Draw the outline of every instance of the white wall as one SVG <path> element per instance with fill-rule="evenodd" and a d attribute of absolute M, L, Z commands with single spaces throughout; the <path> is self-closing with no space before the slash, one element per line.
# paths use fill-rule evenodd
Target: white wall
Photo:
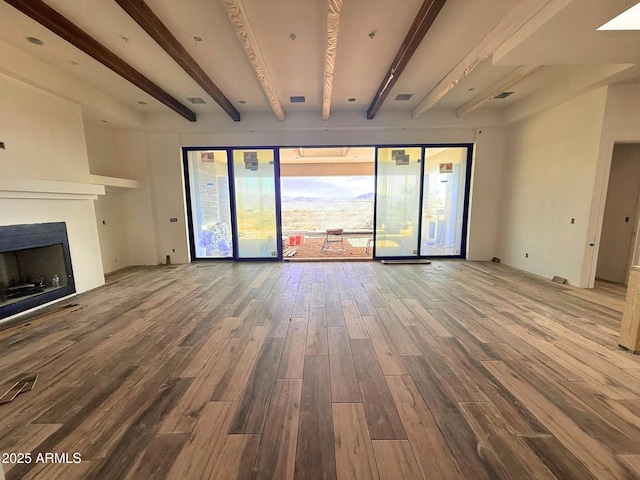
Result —
<path fill-rule="evenodd" d="M 591 267 L 585 271 L 584 281 L 593 286 L 597 266 L 598 252 L 600 245 L 600 238 L 602 230 L 610 170 L 615 143 L 640 143 L 640 94 L 640 85 L 611 85 L 608 89 L 601 143 L 599 149 L 594 194 L 592 202 L 588 236 L 595 247 L 585 255 L 585 264 Z"/>
<path fill-rule="evenodd" d="M 469 119 L 457 119 L 455 115 L 438 112 L 425 119 L 413 120 L 407 112 L 393 112 L 378 115 L 374 121 L 366 120 L 363 114 L 343 114 L 324 123 L 317 114 L 289 114 L 284 122 L 276 121 L 272 114 L 244 116 L 241 123 L 218 117 L 200 117 L 195 124 L 180 120 L 173 115 L 149 118 L 149 128 L 158 132 L 149 134 L 149 158 L 153 173 L 154 201 L 158 235 L 158 261 L 163 263 L 166 255 L 171 255 L 172 262 L 177 263 L 189 261 L 181 151 L 181 147 L 238 146 L 298 146 L 410 144 L 477 143 L 474 149 L 474 172 L 473 188 L 481 201 L 476 202 L 469 220 L 468 256 L 474 260 L 488 260 L 495 255 L 496 231 L 495 224 L 497 220 L 499 173 L 502 160 L 502 131 L 498 128 L 488 129 L 481 139 Z M 488 124 L 497 123 L 492 111 L 485 120 Z M 179 218 L 177 223 L 169 223 L 169 217 Z"/>
<path fill-rule="evenodd" d="M 6 76 L 0 74 L 0 141 L 5 142 L 6 150 L 0 150 L 0 179 L 34 179 L 89 184 L 89 172 L 81 111 L 78 106 Z M 63 200 L 51 195 L 39 195 L 46 198 L 25 198 L 32 195 L 21 192 L 4 192 L 0 201 L 0 225 L 52 222 L 66 222 L 77 292 L 82 292 L 96 287 L 104 283 L 94 209 L 93 200 L 78 196 Z"/>
<path fill-rule="evenodd" d="M 110 177 L 123 178 L 144 182 L 146 186 L 135 189 L 107 189 L 106 195 L 98 199 L 95 205 L 104 272 L 106 273 L 132 265 L 152 265 L 157 263 L 155 222 L 151 189 L 151 176 L 148 164 L 147 142 L 145 133 L 115 130 L 90 122 L 85 122 L 85 133 L 91 174 Z"/>
<path fill-rule="evenodd" d="M 636 226 L 636 212 L 640 190 L 640 144 L 615 144 L 609 178 L 602 230 L 599 245 L 596 278 L 623 284 L 626 280 L 629 267 L 628 263 L 633 243 L 633 237 Z"/>
<path fill-rule="evenodd" d="M 497 255 L 497 242 L 499 223 L 498 213 L 500 208 L 502 191 L 502 175 L 504 156 L 504 129 L 498 128 L 486 128 L 477 130 L 472 165 L 472 172 L 469 211 L 467 254 L 467 260 L 490 260 Z"/>
<path fill-rule="evenodd" d="M 190 259 L 187 231 L 186 208 L 183 176 L 181 142 L 178 134 L 148 134 L 149 157 L 152 177 L 154 210 L 156 221 L 157 243 L 157 259 L 158 263 L 164 263 L 167 255 L 171 257 L 171 263 L 187 263 Z M 171 222 L 172 217 L 178 220 L 175 222 Z"/>
<path fill-rule="evenodd" d="M 505 157 L 499 231 L 499 255 L 503 262 L 526 271 L 549 278 L 556 276 L 565 277 L 570 284 L 583 287 L 589 286 L 582 272 L 589 269 L 584 261 L 586 252 L 592 249 L 589 245 L 588 231 L 607 93 L 603 88 L 512 125 L 506 129 Z"/>
<path fill-rule="evenodd" d="M 83 132 L 82 118 L 80 108 L 68 102 L 0 74 L 0 141 L 5 142 L 6 150 L 2 151 L 2 177 L 27 178 L 75 182 L 89 182 L 89 170 Z"/>

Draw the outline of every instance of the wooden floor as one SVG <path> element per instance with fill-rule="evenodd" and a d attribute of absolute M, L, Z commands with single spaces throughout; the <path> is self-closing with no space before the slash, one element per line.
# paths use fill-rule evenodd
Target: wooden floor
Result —
<path fill-rule="evenodd" d="M 617 339 L 625 291 L 602 283 L 596 291 L 579 290 L 518 272 L 502 265 L 448 260 L 425 265 L 385 265 L 375 262 L 337 263 L 214 263 L 131 269 L 109 276 L 107 286 L 78 296 L 65 308 L 0 331 L 0 380 L 3 385 L 24 374 L 39 373 L 35 388 L 0 406 L 0 450 L 3 461 L 13 459 L 8 453 L 30 453 L 31 463 L 4 463 L 7 479 L 298 479 L 576 479 L 640 479 L 640 358 L 618 348 Z"/>

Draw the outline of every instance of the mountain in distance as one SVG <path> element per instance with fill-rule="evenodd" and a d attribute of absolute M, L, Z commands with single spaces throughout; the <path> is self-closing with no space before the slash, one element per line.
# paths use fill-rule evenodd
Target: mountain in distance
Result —
<path fill-rule="evenodd" d="M 368 194 L 363 194 L 356 197 L 348 198 L 337 198 L 315 197 L 302 197 L 282 196 L 281 198 L 283 203 L 296 202 L 305 202 L 328 201 L 373 201 L 374 197 L 374 193 L 366 193 Z"/>
<path fill-rule="evenodd" d="M 374 193 L 372 192 L 370 193 L 368 193 L 360 195 L 356 197 L 352 198 L 352 200 L 374 200 Z"/>

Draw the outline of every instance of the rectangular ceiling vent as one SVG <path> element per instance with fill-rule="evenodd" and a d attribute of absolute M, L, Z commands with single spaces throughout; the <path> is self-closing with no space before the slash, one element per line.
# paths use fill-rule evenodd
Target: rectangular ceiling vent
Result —
<path fill-rule="evenodd" d="M 290 96 L 290 102 L 293 103 L 305 103 L 306 101 L 305 97 L 303 96 Z"/>
<path fill-rule="evenodd" d="M 502 99 L 506 98 L 514 93 L 514 92 L 505 91 L 500 93 L 495 96 L 494 95 L 494 99 Z"/>
<path fill-rule="evenodd" d="M 188 97 L 187 100 L 193 104 L 204 104 L 206 103 L 203 98 L 197 97 Z"/>
<path fill-rule="evenodd" d="M 404 93 L 402 94 L 398 94 L 395 98 L 394 100 L 397 101 L 406 101 L 410 99 L 413 95 L 414 94 Z"/>

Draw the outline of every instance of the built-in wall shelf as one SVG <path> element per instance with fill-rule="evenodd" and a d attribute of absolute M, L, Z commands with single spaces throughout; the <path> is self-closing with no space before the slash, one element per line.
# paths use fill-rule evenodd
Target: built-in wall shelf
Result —
<path fill-rule="evenodd" d="M 105 188 L 106 192 L 113 192 L 126 191 L 132 189 L 137 189 L 145 187 L 145 183 L 141 181 L 129 179 L 97 175 L 90 175 L 91 183 Z"/>
<path fill-rule="evenodd" d="M 70 182 L 21 178 L 0 178 L 0 198 L 35 199 L 73 199 L 77 200 L 86 199 L 97 199 L 99 195 L 105 195 L 105 190 L 104 186 L 91 183 Z"/>

